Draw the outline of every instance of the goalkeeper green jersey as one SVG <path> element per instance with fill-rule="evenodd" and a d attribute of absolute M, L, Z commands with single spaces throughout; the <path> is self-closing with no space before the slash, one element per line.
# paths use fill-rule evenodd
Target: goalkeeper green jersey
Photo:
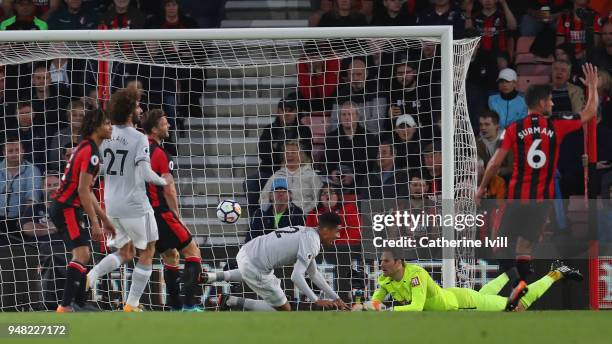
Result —
<path fill-rule="evenodd" d="M 380 288 L 376 290 L 371 300 L 382 302 L 388 294 L 400 305 L 393 308 L 394 311 L 439 311 L 456 310 L 462 308 L 458 301 L 465 302 L 465 298 L 470 296 L 460 290 L 452 290 L 461 288 L 443 289 L 432 279 L 428 272 L 418 265 L 410 264 L 405 264 L 404 273 L 402 280 L 396 281 L 389 277 L 382 275 L 378 278 Z"/>

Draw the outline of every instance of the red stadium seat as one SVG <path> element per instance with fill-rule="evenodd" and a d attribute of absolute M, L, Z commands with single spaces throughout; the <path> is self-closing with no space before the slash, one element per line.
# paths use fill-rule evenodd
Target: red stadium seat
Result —
<path fill-rule="evenodd" d="M 550 64 L 546 64 L 542 63 L 543 64 L 517 64 L 517 74 L 521 76 L 547 76 L 551 75 L 552 70 L 552 66 Z"/>
<path fill-rule="evenodd" d="M 527 88 L 530 84 L 543 84 L 550 83 L 550 75 L 537 75 L 523 76 L 519 75 L 517 89 L 521 92 L 525 92 Z"/>
<path fill-rule="evenodd" d="M 516 49 L 516 54 L 518 55 L 530 52 L 530 48 L 533 43 L 535 39 L 535 37 L 530 37 L 522 36 L 517 40 Z"/>

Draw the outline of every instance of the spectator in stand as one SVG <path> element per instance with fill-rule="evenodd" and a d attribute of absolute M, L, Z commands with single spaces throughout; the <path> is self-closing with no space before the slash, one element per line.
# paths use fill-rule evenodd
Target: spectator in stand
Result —
<path fill-rule="evenodd" d="M 562 14 L 557 20 L 556 35 L 557 33 L 556 44 L 569 43 L 573 46 L 576 59 L 581 63 L 586 62 L 587 55 L 591 56 L 595 47 L 599 45 L 602 20 L 598 14 L 588 7 L 589 0 L 573 0 L 573 10 Z"/>
<path fill-rule="evenodd" d="M 421 148 L 418 130 L 418 124 L 414 117 L 408 114 L 404 114 L 397 117 L 393 133 L 393 139 L 396 156 L 395 166 L 399 169 L 406 170 L 411 174 L 410 171 L 416 170 L 420 170 L 421 166 Z"/>
<path fill-rule="evenodd" d="M 15 15 L 5 20 L 0 23 L 0 30 L 47 30 L 48 26 L 45 21 L 36 16 L 36 9 L 32 0 L 15 0 L 14 7 Z"/>
<path fill-rule="evenodd" d="M 339 215 L 341 219 L 341 227 L 338 238 L 333 242 L 337 246 L 359 246 L 361 242 L 361 223 L 358 210 L 354 202 L 343 202 L 342 195 L 342 191 L 327 184 L 324 184 L 320 190 L 318 198 L 319 202 L 316 208 L 311 211 L 307 216 L 305 225 L 309 227 L 318 227 L 318 216 L 326 212 L 333 212 Z"/>
<path fill-rule="evenodd" d="M 499 115 L 499 125 L 503 130 L 511 123 L 527 116 L 527 107 L 523 96 L 516 90 L 517 74 L 513 69 L 507 68 L 500 71 L 497 79 L 497 83 L 499 92 L 489 97 L 488 102 L 489 109 L 495 112 Z"/>
<path fill-rule="evenodd" d="M 224 18 L 225 0 L 208 0 L 204 1 L 200 0 L 182 0 L 180 5 L 184 10 L 185 13 L 190 13 L 197 23 L 199 28 L 212 28 L 219 27 L 222 19 Z"/>
<path fill-rule="evenodd" d="M 47 21 L 53 13 L 57 10 L 61 8 L 63 0 L 33 0 L 34 8 L 34 14 L 43 20 Z M 11 8 L 11 4 L 16 4 L 19 0 L 3 0 L 7 7 Z"/>
<path fill-rule="evenodd" d="M 437 140 L 426 146 L 423 152 L 423 163 L 422 176 L 429 184 L 429 192 L 430 190 L 429 198 L 433 200 L 438 200 L 442 190 L 442 148 L 441 141 Z"/>
<path fill-rule="evenodd" d="M 0 231 L 7 233 L 16 232 L 19 228 L 19 219 L 27 207 L 41 200 L 42 181 L 40 171 L 30 162 L 23 158 L 23 148 L 21 142 L 15 137 L 9 137 L 4 147 L 4 158 L 0 163 Z"/>
<path fill-rule="evenodd" d="M 559 17 L 565 13 L 569 12 L 571 5 L 568 0 L 534 0 L 528 2 L 527 14 L 524 15 L 520 24 L 521 36 L 528 36 L 535 37 L 546 28 L 553 29 L 556 24 Z"/>
<path fill-rule="evenodd" d="M 45 64 L 40 64 L 34 68 L 31 81 L 32 85 L 31 95 L 32 99 L 32 107 L 34 114 L 34 125 L 45 129 L 45 133 L 48 137 L 54 135 L 59 129 L 60 122 L 65 122 L 64 112 L 59 109 L 65 109 L 69 99 L 70 92 L 67 86 L 61 83 L 52 83 L 51 76 Z"/>
<path fill-rule="evenodd" d="M 484 51 L 498 56 L 501 52 L 512 54 L 514 50 L 513 33 L 517 28 L 517 21 L 507 3 L 506 0 L 479 0 L 482 8 L 478 11 L 473 11 L 473 4 L 474 0 L 467 0 L 465 10 L 467 14 L 466 21 L 466 28 L 475 28 L 482 37 L 480 47 Z"/>
<path fill-rule="evenodd" d="M 89 30 L 96 29 L 99 23 L 99 18 L 97 12 L 85 9 L 82 0 L 65 0 L 66 6 L 60 8 L 49 17 L 48 24 L 49 29 L 54 30 L 76 30 L 85 29 Z"/>
<path fill-rule="evenodd" d="M 348 291 L 353 289 L 353 279 L 354 277 L 352 268 L 353 262 L 361 260 L 361 222 L 358 209 L 354 202 L 344 202 L 341 191 L 328 185 L 324 184 L 319 193 L 319 201 L 317 207 L 310 212 L 307 216 L 305 225 L 309 227 L 317 227 L 319 223 L 318 216 L 329 211 L 335 213 L 340 217 L 341 221 L 340 228 L 337 239 L 333 243 L 333 249 L 323 247 L 323 258 L 329 264 L 334 265 L 336 270 L 335 277 L 336 278 L 335 285 L 339 285 L 341 279 L 348 279 L 351 287 L 344 289 L 348 292 L 343 296 L 347 299 L 350 299 L 351 295 Z"/>
<path fill-rule="evenodd" d="M 376 164 L 368 174 L 367 178 L 363 178 L 359 184 L 359 194 L 361 199 L 392 199 L 407 196 L 408 184 L 408 176 L 406 170 L 395 169 L 395 161 L 396 155 L 394 151 L 393 143 L 389 141 L 379 143 Z"/>
<path fill-rule="evenodd" d="M 5 66 L 0 66 L 0 144 L 5 143 L 5 134 L 7 129 L 13 128 L 17 127 L 16 119 L 11 116 L 6 116 L 9 114 L 14 114 L 15 110 L 14 105 L 10 103 L 8 98 L 5 93 Z"/>
<path fill-rule="evenodd" d="M 507 191 L 506 186 L 506 181 L 499 175 L 495 175 L 487 187 L 487 192 L 485 198 L 494 199 L 498 201 L 497 205 L 502 205 L 505 199 Z M 477 178 L 479 185 L 483 177 L 486 165 L 483 160 L 479 157 L 477 161 Z"/>
<path fill-rule="evenodd" d="M 388 93 L 389 115 L 389 119 L 385 127 L 391 130 L 396 122 L 398 116 L 405 114 L 412 115 L 420 128 L 429 129 L 434 121 L 432 117 L 431 106 L 430 93 L 429 89 L 432 85 L 426 84 L 417 86 L 417 76 L 418 72 L 417 65 L 411 62 L 402 62 L 395 65 L 394 70 L 394 78 L 391 84 L 391 88 Z M 431 130 L 424 130 L 418 134 L 422 138 L 431 138 Z"/>
<path fill-rule="evenodd" d="M 278 178 L 285 178 L 288 183 L 288 190 L 291 191 L 293 202 L 306 213 L 310 212 L 316 205 L 318 193 L 322 185 L 321 179 L 312 167 L 311 160 L 296 140 L 286 140 L 284 150 L 284 166 L 279 169 L 267 182 L 263 188 L 259 202 L 263 211 L 267 210 L 269 206 L 270 195 L 269 195 L 272 185 L 272 181 Z"/>
<path fill-rule="evenodd" d="M 197 22 L 189 16 L 184 15 L 183 11 L 182 11 L 178 0 L 162 0 L 162 10 L 161 15 L 155 16 L 150 19 L 145 27 L 152 29 L 191 29 L 197 27 Z"/>
<path fill-rule="evenodd" d="M 453 26 L 453 35 L 454 39 L 460 39 L 464 37 L 466 19 L 464 14 L 460 7 L 450 0 L 433 0 L 429 6 L 418 14 L 415 21 L 416 25 L 449 25 Z"/>
<path fill-rule="evenodd" d="M 47 163 L 48 169 L 60 171 L 61 160 L 64 158 L 61 155 L 61 148 L 66 146 L 75 147 L 79 141 L 81 126 L 85 112 L 85 104 L 80 100 L 74 100 L 69 105 L 68 115 L 69 121 L 69 125 L 61 129 L 50 141 L 50 145 L 47 151 Z"/>
<path fill-rule="evenodd" d="M 102 16 L 102 29 L 144 29 L 146 17 L 140 10 L 134 7 L 130 6 L 130 0 L 114 0 L 108 11 Z"/>
<path fill-rule="evenodd" d="M 279 101 L 276 116 L 274 122 L 269 126 L 264 128 L 259 139 L 258 150 L 260 164 L 256 175 L 249 175 L 245 181 L 244 188 L 247 195 L 248 208 L 249 214 L 253 214 L 257 207 L 261 189 L 266 184 L 268 180 L 281 166 L 283 159 L 285 143 L 288 140 L 297 140 L 307 153 L 312 151 L 312 134 L 310 128 L 300 124 L 297 111 L 297 105 L 295 94 Z"/>
<path fill-rule="evenodd" d="M 300 108 L 313 112 L 320 112 L 332 109 L 334 101 L 333 96 L 337 90 L 339 78 L 340 60 L 333 58 L 328 58 L 321 61 L 321 54 L 324 54 L 325 49 L 320 50 L 318 44 L 314 43 L 308 43 L 305 47 L 305 57 L 301 58 L 297 65 L 298 79 L 298 98 L 304 102 L 304 104 L 298 104 Z"/>
<path fill-rule="evenodd" d="M 308 22 L 308 26 L 311 27 L 318 27 L 321 19 L 324 14 L 328 12 L 333 10 L 333 0 L 321 0 L 317 8 L 316 6 L 316 11 L 309 17 Z"/>
<path fill-rule="evenodd" d="M 478 157 L 482 160 L 485 167 L 486 167 L 498 146 L 503 130 L 500 125 L 500 119 L 498 114 L 494 111 L 485 111 L 480 116 L 479 125 L 480 134 L 476 142 L 477 153 Z M 510 178 L 512 171 L 512 166 L 513 162 L 512 153 L 510 152 L 502 163 L 498 175 L 507 180 Z"/>
<path fill-rule="evenodd" d="M 366 26 L 367 22 L 366 16 L 354 10 L 353 7 L 352 0 L 334 0 L 334 9 L 322 15 L 318 27 L 343 27 Z"/>
<path fill-rule="evenodd" d="M 338 116 L 339 106 L 347 101 L 351 101 L 360 107 L 362 117 L 361 120 L 367 130 L 375 134 L 384 130 L 384 122 L 380 115 L 386 107 L 386 101 L 382 98 L 378 96 L 377 80 L 369 80 L 366 65 L 366 59 L 359 57 L 344 60 L 343 65 L 347 65 L 346 71 L 341 74 L 343 81 L 339 86 L 335 98 L 337 102 L 334 106 L 331 119 L 328 121 L 331 125 L 330 129 L 338 124 Z"/>
<path fill-rule="evenodd" d="M 490 93 L 497 89 L 497 85 L 496 81 L 499 74 L 496 57 L 491 54 L 486 53 L 482 50 L 477 48 L 472 56 L 466 78 L 466 90 L 467 106 L 471 124 L 474 131 L 478 126 L 478 116 L 489 108 L 487 102 Z M 470 36 L 474 32 L 470 30 Z"/>
<path fill-rule="evenodd" d="M 371 25 L 376 26 L 407 26 L 412 24 L 414 20 L 410 17 L 408 11 L 402 11 L 403 7 L 401 0 L 383 0 L 385 10 L 375 12 Z"/>
<path fill-rule="evenodd" d="M 267 234 L 277 229 L 292 226 L 304 226 L 304 214 L 302 210 L 292 202 L 288 183 L 285 178 L 280 177 L 274 179 L 272 182 L 269 202 L 271 206 L 267 210 L 263 211 L 259 207 L 253 215 L 249 233 L 244 241 L 247 242 L 259 236 Z"/>
<path fill-rule="evenodd" d="M 610 75 L 612 75 L 612 20 L 608 20 L 603 26 L 601 31 L 601 43 L 596 52 L 593 59 L 594 63 L 601 69 L 605 70 Z"/>
<path fill-rule="evenodd" d="M 96 73 L 93 68 L 97 68 L 94 61 L 82 59 L 75 59 L 57 58 L 50 61 L 48 70 L 52 84 L 61 84 L 62 89 L 70 89 L 70 97 L 82 97 L 93 89 L 97 83 L 96 80 Z"/>
<path fill-rule="evenodd" d="M 43 199 L 39 202 L 26 206 L 21 218 L 20 219 L 21 228 L 24 241 L 33 241 L 38 242 L 56 240 L 62 240 L 62 236 L 57 233 L 57 229 L 51 220 L 48 215 L 48 210 L 51 200 L 51 196 L 55 190 L 59 187 L 60 183 L 59 173 L 55 171 L 46 173 L 44 180 L 44 192 Z"/>
<path fill-rule="evenodd" d="M 17 122 L 18 126 L 17 130 L 11 130 L 10 134 L 14 134 L 20 141 L 22 149 L 22 158 L 35 165 L 39 170 L 44 171 L 45 169 L 46 157 L 46 143 L 47 137 L 44 126 L 37 126 L 33 124 L 32 104 L 28 102 L 20 102 L 17 107 Z"/>
<path fill-rule="evenodd" d="M 553 115 L 562 115 L 571 113 L 576 114 L 580 112 L 584 108 L 585 102 L 583 89 L 569 82 L 570 78 L 571 65 L 568 61 L 558 60 L 552 64 L 552 84 L 553 88 L 552 92 L 553 104 Z"/>
<path fill-rule="evenodd" d="M 359 180 L 367 177 L 368 164 L 376 155 L 376 148 L 378 145 L 378 140 L 376 136 L 366 130 L 362 124 L 357 104 L 347 101 L 341 105 L 339 110 L 340 114 L 339 124 L 338 128 L 326 134 L 325 147 L 326 174 L 332 183 L 337 185 L 344 184 L 354 184 L 347 180 L 340 180 L 350 178 Z M 348 170 L 342 166 L 346 166 L 355 174 L 345 173 L 341 173 Z"/>

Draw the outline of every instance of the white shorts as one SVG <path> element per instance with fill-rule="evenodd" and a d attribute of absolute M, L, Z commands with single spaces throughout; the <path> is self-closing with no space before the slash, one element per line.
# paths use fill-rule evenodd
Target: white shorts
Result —
<path fill-rule="evenodd" d="M 153 210 L 151 211 L 141 217 L 129 218 L 109 218 L 116 231 L 115 237 L 109 241 L 109 245 L 113 247 L 120 248 L 124 246 L 130 241 L 132 241 L 135 247 L 142 250 L 146 249 L 148 243 L 153 242 L 158 240 L 158 229 Z"/>
<path fill-rule="evenodd" d="M 240 250 L 236 258 L 239 270 L 243 281 L 260 297 L 270 305 L 274 307 L 279 307 L 287 303 L 287 298 L 280 286 L 282 282 L 274 275 L 272 271 L 268 272 L 262 271 L 253 265 L 245 254 Z"/>

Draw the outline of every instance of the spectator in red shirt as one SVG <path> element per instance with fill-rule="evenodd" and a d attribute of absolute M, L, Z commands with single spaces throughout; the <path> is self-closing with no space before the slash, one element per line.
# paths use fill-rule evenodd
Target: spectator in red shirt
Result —
<path fill-rule="evenodd" d="M 319 202 L 316 208 L 311 211 L 307 216 L 306 221 L 306 226 L 313 227 L 318 227 L 318 215 L 328 212 L 333 212 L 339 215 L 342 221 L 338 239 L 333 243 L 337 246 L 348 245 L 360 245 L 361 237 L 361 222 L 356 205 L 352 202 L 342 203 L 342 194 L 340 190 L 326 184 L 320 189 L 319 196 Z"/>
<path fill-rule="evenodd" d="M 161 16 L 155 16 L 147 23 L 146 27 L 152 29 L 190 29 L 198 27 L 196 23 L 190 16 L 185 16 L 182 11 L 178 0 L 162 0 Z"/>
<path fill-rule="evenodd" d="M 572 12 L 562 14 L 557 20 L 556 35 L 557 33 L 556 44 L 569 43 L 573 45 L 575 52 L 576 59 L 584 63 L 587 53 L 591 54 L 593 48 L 599 44 L 602 22 L 601 17 L 594 11 L 588 7 L 588 0 L 574 0 L 573 8 Z"/>
<path fill-rule="evenodd" d="M 299 99 L 308 101 L 309 105 L 305 108 L 311 111 L 318 111 L 331 110 L 333 103 L 332 95 L 336 92 L 339 79 L 340 60 L 334 58 L 322 59 L 321 56 L 325 49 L 318 49 L 315 45 L 305 47 L 306 53 L 305 57 L 297 64 L 298 74 L 298 81 Z"/>
<path fill-rule="evenodd" d="M 465 10 L 467 14 L 466 21 L 466 28 L 475 28 L 482 37 L 481 40 L 480 49 L 486 52 L 491 52 L 496 55 L 503 52 L 513 53 L 513 41 L 511 32 L 517 29 L 517 21 L 505 0 L 479 0 L 482 7 L 479 11 L 473 11 L 473 0 L 467 0 Z"/>

